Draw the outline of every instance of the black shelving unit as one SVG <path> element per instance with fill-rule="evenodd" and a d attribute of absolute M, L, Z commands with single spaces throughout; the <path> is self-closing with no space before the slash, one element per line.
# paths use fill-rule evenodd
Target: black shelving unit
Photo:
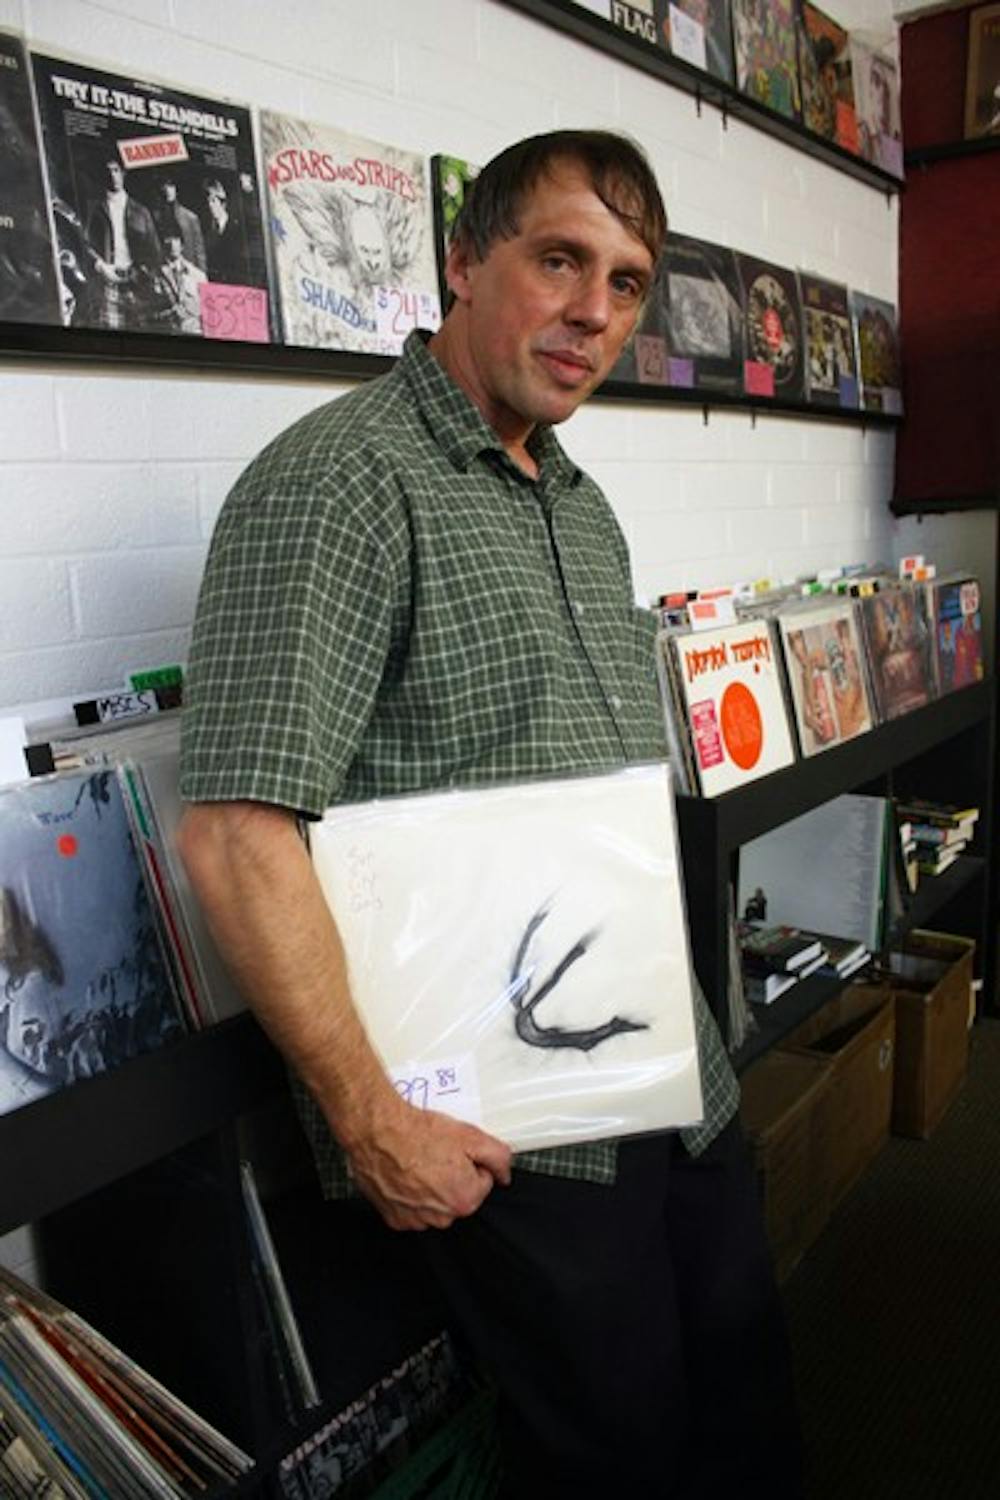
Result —
<path fill-rule="evenodd" d="M 903 185 L 899 178 L 808 129 L 798 121 L 783 116 L 739 91 L 736 87 L 705 73 L 666 51 L 628 33 L 611 22 L 569 0 L 505 0 L 508 5 L 592 45 L 692 96 L 698 108 L 705 102 L 722 113 L 724 123 L 733 117 L 891 196 L 899 192 Z"/>
<path fill-rule="evenodd" d="M 984 1009 L 996 1013 L 996 877 L 989 847 L 993 822 L 993 791 L 995 756 L 995 682 L 991 679 L 947 695 L 921 709 L 880 726 L 851 741 L 714 799 L 686 796 L 678 799 L 678 820 L 685 867 L 686 894 L 695 967 L 708 1001 L 719 1020 L 725 1017 L 728 970 L 728 895 L 742 845 L 844 792 L 863 791 L 881 795 L 930 796 L 956 803 L 976 802 L 982 808 L 976 842 L 983 855 L 963 860 L 943 875 L 924 882 L 896 932 L 936 919 L 976 938 Z M 820 1005 L 831 991 L 828 982 L 810 978 L 767 1007 L 755 1007 L 754 1014 L 762 1018 L 763 1039 L 749 1041 L 737 1056 L 737 1066 L 744 1065 Z"/>

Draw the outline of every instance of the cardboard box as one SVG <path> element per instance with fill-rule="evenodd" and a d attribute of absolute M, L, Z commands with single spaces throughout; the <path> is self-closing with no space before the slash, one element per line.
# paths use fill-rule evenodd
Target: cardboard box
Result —
<path fill-rule="evenodd" d="M 783 1040 L 782 1048 L 824 1061 L 830 1072 L 830 1087 L 823 1104 L 829 1117 L 825 1127 L 828 1144 L 828 1174 L 831 1208 L 835 1207 L 888 1140 L 892 1107 L 895 1015 L 893 993 L 887 985 L 861 983 L 849 985 Z"/>
<path fill-rule="evenodd" d="M 973 978 L 974 940 L 955 935 L 916 930 L 910 933 L 899 951 L 890 955 L 896 1019 L 896 1057 L 891 1128 L 895 1134 L 926 1139 L 934 1131 L 963 1085 L 968 1058 L 968 1021 Z"/>
<path fill-rule="evenodd" d="M 753 1155 L 777 1280 L 784 1280 L 825 1226 L 829 1215 L 828 1144 L 825 1137 L 829 1113 L 821 1105 L 830 1084 L 830 1068 L 824 1060 L 772 1050 L 742 1075 L 741 1118 Z"/>

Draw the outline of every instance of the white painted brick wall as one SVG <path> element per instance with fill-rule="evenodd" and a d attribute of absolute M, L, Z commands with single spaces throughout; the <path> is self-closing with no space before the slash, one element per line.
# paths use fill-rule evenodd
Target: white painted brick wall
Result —
<path fill-rule="evenodd" d="M 376 138 L 483 160 L 517 136 L 561 124 L 601 123 L 628 130 L 647 146 L 666 195 L 673 227 L 841 278 L 890 299 L 897 289 L 897 208 L 879 194 L 706 107 L 699 117 L 692 99 L 492 0 L 369 0 L 362 13 L 354 0 L 194 0 L 0 0 L 0 23 L 25 31 L 38 47 L 79 53 L 118 68 L 325 120 Z M 225 493 L 247 459 L 284 426 L 344 388 L 310 381 L 45 366 L 0 358 L 0 708 L 29 705 L 114 684 L 128 669 L 176 658 L 184 652 L 205 549 Z M 896 541 L 886 508 L 892 482 L 893 436 L 839 424 L 712 412 L 706 426 L 700 409 L 593 403 L 564 428 L 568 448 L 603 482 L 629 539 L 640 598 L 674 587 L 764 573 L 791 573 L 845 557 L 891 556 Z"/>

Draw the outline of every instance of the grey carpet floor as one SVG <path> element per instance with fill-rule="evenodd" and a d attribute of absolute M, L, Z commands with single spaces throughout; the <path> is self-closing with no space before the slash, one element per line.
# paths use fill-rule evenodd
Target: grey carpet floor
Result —
<path fill-rule="evenodd" d="M 783 1287 L 807 1452 L 807 1500 L 1000 1500 L 1000 1020 L 980 1021 L 971 1034 L 969 1071 L 965 1087 L 930 1141 L 891 1140 L 833 1215 L 827 1228 Z"/>

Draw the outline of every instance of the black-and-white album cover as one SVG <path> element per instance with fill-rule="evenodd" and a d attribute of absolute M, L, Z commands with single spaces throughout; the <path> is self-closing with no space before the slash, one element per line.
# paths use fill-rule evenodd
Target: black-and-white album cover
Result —
<path fill-rule="evenodd" d="M 743 289 L 746 345 L 745 352 L 744 388 L 747 394 L 790 400 L 803 400 L 805 363 L 803 322 L 797 276 L 794 271 L 738 253 L 736 259 Z"/>
<path fill-rule="evenodd" d="M 664 254 L 661 287 L 666 296 L 668 337 L 670 341 L 672 384 L 704 390 L 741 392 L 742 388 L 743 339 L 741 299 L 733 252 L 721 246 L 682 235 L 670 234 Z"/>
<path fill-rule="evenodd" d="M 803 273 L 799 275 L 806 340 L 806 388 L 808 401 L 821 405 L 855 408 L 859 405 L 858 370 L 851 319 L 848 288 L 844 285 Z"/>
<path fill-rule="evenodd" d="M 107 769 L 45 777 L 0 790 L 0 1114 L 64 1086 L 101 1072 L 180 1034 L 182 1029 L 114 770 Z"/>
<path fill-rule="evenodd" d="M 249 110 L 224 100 L 206 98 L 77 63 L 33 54 L 34 76 L 61 272 L 64 319 L 69 325 L 262 342 L 270 341 L 270 318 L 259 186 Z"/>
<path fill-rule="evenodd" d="M 279 289 L 284 340 L 288 344 L 388 355 L 399 354 L 407 334 L 415 327 L 433 329 L 440 325 L 440 309 L 430 188 L 425 160 L 420 154 L 355 136 L 334 128 L 262 110 L 261 137 L 272 247 Z"/>
<path fill-rule="evenodd" d="M 58 324 L 61 320 L 56 277 L 31 94 L 27 54 L 20 37 L 0 31 L 0 321 Z"/>

